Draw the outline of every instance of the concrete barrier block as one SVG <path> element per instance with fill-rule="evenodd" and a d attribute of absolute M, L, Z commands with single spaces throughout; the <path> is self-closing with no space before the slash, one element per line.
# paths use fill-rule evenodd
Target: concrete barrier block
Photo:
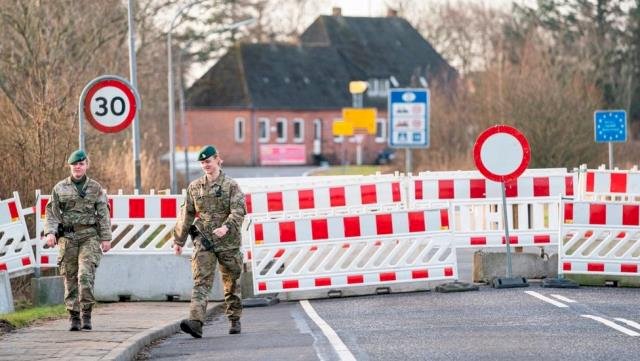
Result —
<path fill-rule="evenodd" d="M 532 279 L 553 278 L 557 277 L 557 254 L 552 255 L 548 258 L 542 258 L 539 254 L 527 253 L 512 253 L 512 275 L 524 277 L 528 279 Z M 506 276 L 507 256 L 506 252 L 492 253 L 482 251 L 474 253 L 473 262 L 473 282 L 490 282 L 493 278 Z"/>
<path fill-rule="evenodd" d="M 102 259 L 97 271 L 95 283 L 95 296 L 98 301 L 119 301 L 123 298 L 133 301 L 166 301 L 170 298 L 185 301 L 190 301 L 193 284 L 190 257 L 176 256 L 171 254 L 157 255 L 120 255 L 107 253 Z M 215 301 L 222 301 L 224 297 L 219 267 L 217 267 L 213 287 L 208 299 Z"/>
<path fill-rule="evenodd" d="M 12 292 L 10 280 L 8 272 L 4 271 L 0 271 L 0 314 L 5 313 L 9 313 L 14 311 L 14 308 Z"/>
<path fill-rule="evenodd" d="M 53 276 L 49 277 L 31 278 L 32 300 L 32 304 L 36 306 L 55 305 L 64 303 L 64 281 L 62 276 Z"/>

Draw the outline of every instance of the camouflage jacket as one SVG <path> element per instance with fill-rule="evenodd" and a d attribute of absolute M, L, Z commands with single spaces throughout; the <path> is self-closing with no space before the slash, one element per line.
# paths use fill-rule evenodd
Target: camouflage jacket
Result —
<path fill-rule="evenodd" d="M 111 241 L 112 237 L 111 232 L 110 214 L 106 194 L 98 182 L 87 177 L 83 189 L 85 195 L 82 198 L 70 176 L 55 185 L 52 191 L 51 196 L 46 208 L 46 218 L 44 234 L 57 233 L 58 224 L 62 224 L 65 226 L 88 225 L 95 225 L 94 229 L 97 231 L 98 239 L 102 241 Z"/>
<path fill-rule="evenodd" d="M 214 182 L 207 182 L 206 175 L 190 183 L 178 220 L 174 230 L 174 241 L 176 245 L 184 246 L 188 234 L 189 228 L 194 222 L 206 237 L 212 240 L 216 251 L 222 251 L 240 248 L 241 238 L 240 232 L 246 211 L 244 196 L 236 181 L 227 176 L 222 171 Z M 227 234 L 220 238 L 213 234 L 213 230 L 226 224 L 228 230 Z"/>

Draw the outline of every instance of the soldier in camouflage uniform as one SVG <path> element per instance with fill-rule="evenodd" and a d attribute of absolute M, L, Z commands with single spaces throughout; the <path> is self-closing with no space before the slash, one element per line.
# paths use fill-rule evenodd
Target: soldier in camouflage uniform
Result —
<path fill-rule="evenodd" d="M 185 200 L 173 234 L 175 254 L 180 255 L 192 225 L 198 230 L 194 234 L 194 253 L 192 257 L 192 275 L 194 283 L 191 300 L 189 318 L 181 321 L 181 330 L 197 338 L 202 337 L 202 326 L 204 322 L 208 298 L 213 282 L 216 263 L 219 263 L 223 282 L 227 316 L 230 322 L 229 334 L 236 334 L 241 332 L 240 318 L 242 310 L 238 281 L 242 268 L 242 255 L 240 251 L 241 240 L 240 231 L 246 211 L 244 196 L 236 182 L 222 172 L 220 167 L 222 162 L 215 148 L 209 145 L 202 148 L 197 156 L 205 175 L 192 182 L 188 187 Z"/>
<path fill-rule="evenodd" d="M 48 247 L 59 245 L 58 265 L 60 273 L 64 278 L 66 307 L 69 312 L 71 324 L 70 331 L 91 330 L 91 314 L 95 299 L 93 294 L 95 274 L 103 253 L 111 248 L 111 228 L 109 211 L 106 194 L 98 182 L 85 176 L 89 165 L 89 160 L 83 150 L 77 150 L 72 153 L 68 159 L 71 175 L 54 186 L 50 200 L 46 208 L 46 222 L 44 232 Z M 82 312 L 82 325 L 80 321 L 80 312 Z"/>

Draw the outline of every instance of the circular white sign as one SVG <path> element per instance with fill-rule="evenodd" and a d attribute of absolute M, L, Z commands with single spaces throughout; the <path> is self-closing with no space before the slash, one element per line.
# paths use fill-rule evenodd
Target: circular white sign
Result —
<path fill-rule="evenodd" d="M 529 162 L 530 156 L 530 150 L 528 142 L 524 136 L 516 129 L 512 127 L 504 125 L 498 125 L 490 128 L 484 131 L 478 138 L 474 147 L 474 159 L 477 167 L 484 176 L 495 181 L 502 182 L 517 178 L 526 168 Z"/>
<path fill-rule="evenodd" d="M 89 86 L 83 101 L 82 100 L 86 120 L 100 131 L 109 133 L 116 132 L 126 129 L 130 125 L 134 118 L 137 109 L 136 98 L 133 90 L 128 83 L 119 78 L 105 77 L 99 79 Z"/>

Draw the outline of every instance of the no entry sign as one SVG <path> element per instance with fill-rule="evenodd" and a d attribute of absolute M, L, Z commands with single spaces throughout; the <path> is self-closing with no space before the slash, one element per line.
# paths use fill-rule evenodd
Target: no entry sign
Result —
<path fill-rule="evenodd" d="M 528 165 L 530 158 L 530 151 L 529 144 L 525 136 L 515 128 L 505 125 L 497 125 L 487 129 L 479 135 L 474 146 L 474 160 L 477 168 L 486 178 L 498 182 L 505 182 L 516 178 L 524 172 Z"/>
<path fill-rule="evenodd" d="M 121 131 L 127 128 L 132 122 L 135 117 L 138 106 L 138 98 L 134 88 L 124 79 L 116 76 L 106 75 L 97 78 L 91 81 L 84 89 L 80 100 L 81 111 L 84 115 L 86 120 L 94 127 L 100 131 L 107 133 L 113 133 Z"/>

